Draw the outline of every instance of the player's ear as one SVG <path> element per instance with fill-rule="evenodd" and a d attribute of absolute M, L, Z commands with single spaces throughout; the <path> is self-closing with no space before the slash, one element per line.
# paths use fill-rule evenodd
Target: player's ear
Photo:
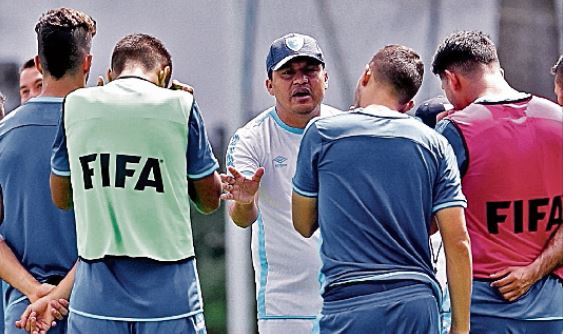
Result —
<path fill-rule="evenodd" d="M 444 73 L 445 78 L 447 82 L 451 89 L 456 91 L 460 89 L 461 83 L 460 77 L 459 76 L 455 71 L 445 70 Z"/>
<path fill-rule="evenodd" d="M 92 55 L 90 54 L 86 55 L 85 55 L 83 60 L 82 67 L 83 73 L 88 74 L 90 71 L 92 63 Z"/>
<path fill-rule="evenodd" d="M 265 85 L 268 92 L 271 96 L 274 96 L 273 88 L 272 84 L 272 80 L 271 79 L 267 79 L 265 82 Z"/>
<path fill-rule="evenodd" d="M 42 67 L 40 61 L 40 59 L 38 55 L 37 54 L 34 58 L 35 67 L 39 73 L 40 72 L 43 76 L 43 72 Z"/>
<path fill-rule="evenodd" d="M 108 82 L 110 82 L 114 80 L 115 80 L 115 75 L 111 68 L 107 70 L 106 77 Z"/>
<path fill-rule="evenodd" d="M 158 71 L 157 75 L 158 85 L 165 88 L 167 87 L 170 80 L 171 74 L 171 70 L 170 66 L 165 66 L 164 68 Z"/>
<path fill-rule="evenodd" d="M 362 74 L 360 80 L 360 84 L 363 86 L 367 86 L 367 85 L 369 82 L 369 80 L 372 75 L 369 65 L 366 65 L 366 66 L 363 73 Z"/>
<path fill-rule="evenodd" d="M 403 107 L 398 110 L 398 111 L 402 113 L 406 113 L 413 108 L 414 104 L 414 102 L 415 101 L 411 100 L 410 101 L 406 103 Z"/>

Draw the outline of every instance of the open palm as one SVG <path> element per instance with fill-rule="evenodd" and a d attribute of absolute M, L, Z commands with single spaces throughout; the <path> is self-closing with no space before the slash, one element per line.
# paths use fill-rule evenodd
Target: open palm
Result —
<path fill-rule="evenodd" d="M 261 178 L 264 174 L 264 167 L 259 167 L 251 177 L 246 177 L 234 168 L 229 166 L 228 169 L 231 175 L 221 174 L 221 179 L 224 193 L 220 196 L 224 200 L 233 200 L 245 204 L 253 203 L 255 195 L 259 188 Z"/>

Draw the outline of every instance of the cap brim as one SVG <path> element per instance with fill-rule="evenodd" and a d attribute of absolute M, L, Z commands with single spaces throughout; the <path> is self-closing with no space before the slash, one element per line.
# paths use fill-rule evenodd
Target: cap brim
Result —
<path fill-rule="evenodd" d="M 304 57 L 313 59 L 323 64 L 324 66 L 324 61 L 316 57 L 309 54 L 294 54 L 284 58 L 280 61 L 270 70 L 275 71 L 276 71 L 293 59 L 301 57 Z"/>

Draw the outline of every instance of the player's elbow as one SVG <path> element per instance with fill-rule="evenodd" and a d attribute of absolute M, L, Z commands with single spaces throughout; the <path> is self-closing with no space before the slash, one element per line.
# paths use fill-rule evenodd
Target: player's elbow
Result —
<path fill-rule="evenodd" d="M 50 178 L 50 184 L 52 201 L 57 208 L 64 210 L 69 210 L 73 208 L 72 193 L 72 189 L 69 177 L 62 177 L 52 174 Z"/>
<path fill-rule="evenodd" d="M 188 180 L 188 190 L 191 198 L 198 212 L 207 215 L 212 213 L 218 209 L 220 205 L 221 185 L 220 179 L 218 174 L 215 171 L 213 174 L 198 180 Z"/>
<path fill-rule="evenodd" d="M 314 231 L 313 230 L 300 227 L 295 226 L 295 224 L 294 223 L 294 227 L 297 232 L 301 235 L 306 238 L 310 238 L 314 233 Z"/>
<path fill-rule="evenodd" d="M 468 235 L 463 236 L 465 237 L 460 237 L 455 240 L 448 242 L 444 242 L 444 246 L 447 261 L 449 258 L 451 261 L 458 262 L 458 261 L 471 262 L 471 245 L 470 240 Z"/>
<path fill-rule="evenodd" d="M 71 202 L 66 196 L 62 196 L 59 194 L 52 192 L 52 200 L 55 206 L 58 208 L 62 210 L 69 210 L 73 208 L 72 200 Z"/>
<path fill-rule="evenodd" d="M 206 215 L 208 215 L 214 212 L 219 208 L 220 204 L 220 202 L 218 198 L 216 200 L 214 199 L 210 199 L 206 201 L 201 201 L 197 203 L 194 203 L 196 208 L 199 213 Z"/>
<path fill-rule="evenodd" d="M 306 221 L 305 221 L 298 216 L 294 215 L 292 215 L 293 225 L 294 229 L 301 235 L 306 238 L 310 238 L 314 233 L 316 229 L 316 224 L 311 224 L 310 222 Z"/>

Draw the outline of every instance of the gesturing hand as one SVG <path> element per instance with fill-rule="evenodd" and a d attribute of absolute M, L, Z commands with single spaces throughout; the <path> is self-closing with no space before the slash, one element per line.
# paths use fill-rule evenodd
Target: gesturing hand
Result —
<path fill-rule="evenodd" d="M 232 176 L 224 174 L 221 174 L 221 179 L 224 193 L 221 195 L 221 199 L 226 200 L 233 200 L 242 204 L 249 204 L 253 202 L 255 195 L 258 190 L 261 179 L 265 171 L 263 167 L 259 167 L 250 178 L 246 177 L 234 168 L 232 167 L 227 167 Z"/>

